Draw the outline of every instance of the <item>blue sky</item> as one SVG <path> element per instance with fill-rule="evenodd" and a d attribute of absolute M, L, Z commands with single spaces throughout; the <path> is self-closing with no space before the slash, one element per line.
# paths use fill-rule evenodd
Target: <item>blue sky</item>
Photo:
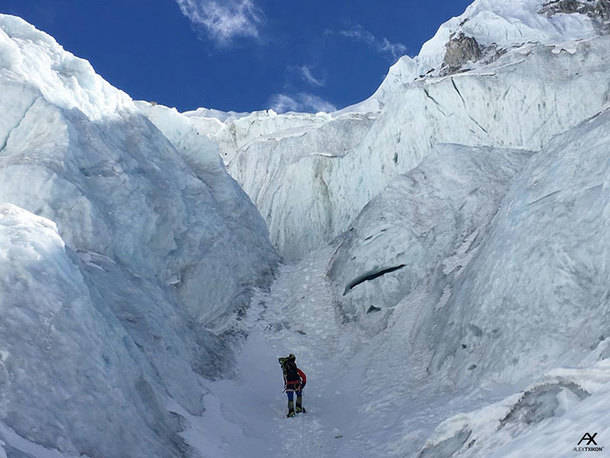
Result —
<path fill-rule="evenodd" d="M 367 98 L 379 85 L 391 64 L 402 54 L 415 55 L 423 43 L 432 36 L 442 22 L 463 12 L 472 0 L 440 0 L 433 2 L 417 0 L 141 0 L 1 0 L 0 12 L 18 15 L 52 35 L 69 51 L 88 60 L 104 78 L 136 99 L 152 100 L 184 111 L 202 106 L 221 110 L 250 111 L 272 107 L 280 111 L 293 110 L 314 111 L 341 108 Z"/>

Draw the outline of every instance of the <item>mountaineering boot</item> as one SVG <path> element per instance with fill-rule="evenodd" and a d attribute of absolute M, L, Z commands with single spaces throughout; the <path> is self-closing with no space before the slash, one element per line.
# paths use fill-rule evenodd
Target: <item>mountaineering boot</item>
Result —
<path fill-rule="evenodd" d="M 297 396 L 296 403 L 296 413 L 300 413 L 305 412 L 305 410 L 302 406 L 302 396 Z"/>
<path fill-rule="evenodd" d="M 287 417 L 291 417 L 295 416 L 294 404 L 292 400 L 289 400 L 288 403 L 288 412 Z"/>

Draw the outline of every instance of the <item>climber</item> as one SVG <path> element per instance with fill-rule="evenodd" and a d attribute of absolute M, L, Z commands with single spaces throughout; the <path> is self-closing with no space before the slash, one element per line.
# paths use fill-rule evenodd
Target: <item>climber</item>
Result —
<path fill-rule="evenodd" d="M 278 358 L 280 365 L 282 366 L 285 389 L 288 399 L 288 412 L 287 417 L 291 417 L 295 416 L 295 413 L 305 413 L 306 411 L 302 405 L 302 391 L 306 384 L 306 376 L 304 372 L 296 366 L 296 358 L 294 354 L 291 354 L 287 357 L 282 357 Z M 296 401 L 296 410 L 294 406 L 293 399 L 295 391 L 297 396 Z"/>

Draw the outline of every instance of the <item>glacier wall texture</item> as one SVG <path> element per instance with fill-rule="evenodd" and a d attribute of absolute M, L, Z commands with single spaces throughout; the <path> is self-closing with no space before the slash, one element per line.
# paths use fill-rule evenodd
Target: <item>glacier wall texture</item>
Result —
<path fill-rule="evenodd" d="M 552 140 L 541 152 L 471 148 L 445 144 L 409 173 L 398 178 L 366 206 L 347 233 L 343 235 L 329 266 L 329 275 L 335 283 L 337 303 L 346 321 L 354 321 L 380 339 L 378 352 L 404 354 L 409 363 L 402 367 L 402 377 L 420 384 L 432 380 L 451 389 L 485 383 L 523 383 L 535 375 L 559 365 L 576 365 L 607 337 L 610 275 L 607 263 L 609 257 L 610 195 L 608 191 L 610 134 L 610 113 L 607 109 Z"/>
<path fill-rule="evenodd" d="M 372 107 L 370 100 L 347 111 L 329 115 L 312 115 L 312 121 L 296 124 L 297 115 L 265 113 L 226 119 L 213 131 L 201 129 L 219 144 L 229 170 L 256 204 L 267 222 L 274 245 L 286 259 L 297 259 L 310 250 L 329 242 L 344 231 L 367 203 L 395 177 L 414 168 L 440 143 L 451 143 L 479 147 L 519 148 L 538 151 L 553 137 L 599 111 L 609 101 L 608 66 L 606 57 L 607 36 L 560 45 L 526 43 L 510 49 L 495 61 L 451 76 L 418 78 L 395 83 L 373 97 L 381 110 L 362 113 L 358 110 Z M 187 117 L 195 125 L 198 115 L 194 112 Z"/>
<path fill-rule="evenodd" d="M 230 370 L 233 320 L 247 305 L 253 288 L 268 284 L 277 260 L 263 219 L 237 183 L 228 175 L 213 143 L 199 144 L 197 151 L 178 150 L 136 107 L 129 97 L 99 78 L 88 63 L 64 51 L 53 39 L 16 17 L 0 16 L 0 197 L 4 234 L 1 252 L 8 257 L 2 267 L 1 310 L 11 320 L 0 327 L 3 383 L 0 422 L 23 438 L 67 454 L 98 456 L 184 456 L 189 450 L 177 433 L 182 428 L 180 417 L 167 411 L 165 404 L 171 398 L 193 415 L 204 411 L 202 377 L 216 377 Z"/>

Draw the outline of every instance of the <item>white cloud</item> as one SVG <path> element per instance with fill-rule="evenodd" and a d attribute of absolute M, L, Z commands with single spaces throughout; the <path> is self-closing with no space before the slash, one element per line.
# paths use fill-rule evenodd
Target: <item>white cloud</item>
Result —
<path fill-rule="evenodd" d="M 219 46 L 228 46 L 235 37 L 259 38 L 259 28 L 263 19 L 262 11 L 255 5 L 253 0 L 175 0 L 183 13 L 196 27 L 202 27 L 210 38 L 214 40 Z"/>
<path fill-rule="evenodd" d="M 393 59 L 396 60 L 406 54 L 407 49 L 406 46 L 401 43 L 391 43 L 388 39 L 384 37 L 380 45 L 379 50 L 382 52 L 386 52 L 392 55 Z"/>
<path fill-rule="evenodd" d="M 303 80 L 313 86 L 321 87 L 325 85 L 325 81 L 322 79 L 314 76 L 312 70 L 306 65 L 299 67 L 298 69 Z"/>
<path fill-rule="evenodd" d="M 366 43 L 369 45 L 374 46 L 376 43 L 376 39 L 374 35 L 370 32 L 365 30 L 362 26 L 358 25 L 348 30 L 342 30 L 337 33 L 340 35 L 348 38 L 352 38 Z"/>
<path fill-rule="evenodd" d="M 400 57 L 405 54 L 407 49 L 406 46 L 401 43 L 392 43 L 386 38 L 379 39 L 369 31 L 365 29 L 360 25 L 356 25 L 350 29 L 338 31 L 338 32 L 327 31 L 327 33 L 331 34 L 335 33 L 341 36 L 363 42 L 380 53 L 388 55 L 394 60 L 396 60 Z"/>
<path fill-rule="evenodd" d="M 329 102 L 315 95 L 307 93 L 299 93 L 294 95 L 280 94 L 276 94 L 271 97 L 269 105 L 271 109 L 278 113 L 282 113 L 291 111 L 296 112 L 332 112 L 336 111 L 336 107 Z"/>

